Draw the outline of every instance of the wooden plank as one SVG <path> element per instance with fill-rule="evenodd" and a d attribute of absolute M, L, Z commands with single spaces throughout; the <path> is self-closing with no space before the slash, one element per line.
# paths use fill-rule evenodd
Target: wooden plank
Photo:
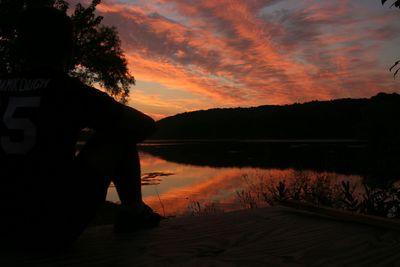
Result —
<path fill-rule="evenodd" d="M 293 208 L 297 211 L 304 211 L 309 212 L 315 215 L 323 217 L 340 221 L 360 223 L 361 224 L 387 229 L 398 231 L 400 231 L 400 220 L 396 219 L 392 219 L 368 215 L 342 210 L 332 208 L 323 206 L 319 206 L 303 202 L 290 200 L 285 200 L 278 203 L 284 206 Z"/>

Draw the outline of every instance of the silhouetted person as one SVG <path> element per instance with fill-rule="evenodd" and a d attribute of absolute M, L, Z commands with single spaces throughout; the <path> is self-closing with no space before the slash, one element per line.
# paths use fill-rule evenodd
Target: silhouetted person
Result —
<path fill-rule="evenodd" d="M 112 180 L 115 185 L 123 207 L 115 226 L 115 231 L 128 231 L 143 227 L 157 226 L 161 217 L 142 202 L 140 174 L 140 165 L 136 145 L 155 130 L 155 123 L 151 118 L 136 110 L 119 103 L 105 93 L 88 86 L 66 74 L 72 56 L 73 38 L 72 23 L 68 16 L 55 9 L 49 8 L 25 10 L 18 28 L 17 46 L 22 60 L 23 71 L 0 79 L 0 239 L 3 245 L 32 246 L 58 246 L 72 243 L 81 233 L 95 214 L 98 207 L 104 203 L 107 189 Z M 94 134 L 77 155 L 75 150 L 80 132 L 85 128 L 94 129 Z"/>

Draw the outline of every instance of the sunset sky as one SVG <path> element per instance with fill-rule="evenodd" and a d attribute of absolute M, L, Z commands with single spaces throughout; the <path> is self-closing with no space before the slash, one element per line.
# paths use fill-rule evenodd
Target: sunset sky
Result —
<path fill-rule="evenodd" d="M 400 92 L 400 77 L 394 80 L 388 69 L 400 56 L 400 10 L 381 5 L 381 0 L 124 0 L 103 0 L 96 10 L 104 17 L 104 23 L 117 27 L 131 72 L 137 80 L 137 85 L 132 87 L 129 104 L 157 119 L 187 111 L 220 107 L 244 107 L 271 104 L 280 104 L 351 97 L 369 97 L 379 92 Z"/>

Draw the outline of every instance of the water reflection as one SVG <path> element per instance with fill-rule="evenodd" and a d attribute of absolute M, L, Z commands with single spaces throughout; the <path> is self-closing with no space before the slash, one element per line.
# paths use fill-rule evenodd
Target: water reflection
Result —
<path fill-rule="evenodd" d="M 148 146 L 141 149 L 140 156 L 141 160 L 144 186 L 142 187 L 144 200 L 156 210 L 164 215 L 180 215 L 190 212 L 190 207 L 195 203 L 202 205 L 213 203 L 225 211 L 229 211 L 243 208 L 243 204 L 237 197 L 237 192 L 243 189 L 249 188 L 249 183 L 255 183 L 259 179 L 273 181 L 284 180 L 288 181 L 297 175 L 298 169 L 291 167 L 271 167 L 271 163 L 265 158 L 247 152 L 246 156 L 238 147 L 224 147 L 217 149 L 221 152 L 210 153 L 209 147 L 206 154 L 200 151 L 207 148 L 202 146 L 200 150 L 188 150 L 183 146 L 151 146 L 151 150 Z M 322 173 L 329 176 L 333 183 L 343 180 L 350 180 L 354 183 L 361 183 L 361 176 L 347 172 L 340 173 L 318 168 L 308 168 L 301 173 L 312 178 Z M 109 188 L 108 200 L 117 202 L 118 198 L 114 188 Z M 154 150 L 159 154 L 149 153 Z M 256 164 L 253 167 L 247 163 Z"/>

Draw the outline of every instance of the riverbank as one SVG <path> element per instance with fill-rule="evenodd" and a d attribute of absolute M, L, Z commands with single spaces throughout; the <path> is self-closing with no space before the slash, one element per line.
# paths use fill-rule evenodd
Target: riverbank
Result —
<path fill-rule="evenodd" d="M 204 216 L 177 218 L 164 221 L 158 228 L 125 235 L 117 235 L 113 234 L 111 225 L 91 227 L 87 229 L 75 246 L 69 251 L 47 257 L 38 255 L 32 256 L 16 256 L 8 255 L 1 258 L 1 266 L 195 266 L 395 266 L 400 264 L 400 232 L 383 227 L 369 226 L 361 223 L 337 220 L 327 217 L 322 217 L 312 212 L 291 208 L 278 206 L 264 209 L 248 210 Z"/>

